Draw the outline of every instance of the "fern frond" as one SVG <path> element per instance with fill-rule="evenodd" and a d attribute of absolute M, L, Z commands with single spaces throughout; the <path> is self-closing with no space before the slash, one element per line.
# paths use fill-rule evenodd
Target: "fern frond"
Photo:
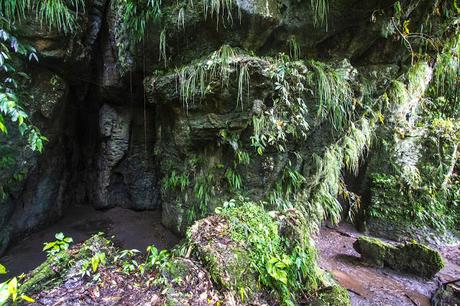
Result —
<path fill-rule="evenodd" d="M 29 0 L 0 0 L 0 14 L 4 16 L 7 19 L 12 21 L 24 19 L 27 13 L 35 12 L 35 16 L 42 26 L 46 26 L 50 29 L 55 29 L 67 33 L 75 32 L 77 26 L 76 18 L 77 19 L 80 8 L 84 9 L 84 0 L 72 0 L 68 1 L 62 0 L 39 0 L 35 1 Z M 70 5 L 73 9 L 69 8 Z"/>
<path fill-rule="evenodd" d="M 329 0 L 311 0 L 310 5 L 311 3 L 311 8 L 313 12 L 313 17 L 314 25 L 317 26 L 324 26 L 327 32 L 328 28 L 328 24 L 329 4 Z"/>

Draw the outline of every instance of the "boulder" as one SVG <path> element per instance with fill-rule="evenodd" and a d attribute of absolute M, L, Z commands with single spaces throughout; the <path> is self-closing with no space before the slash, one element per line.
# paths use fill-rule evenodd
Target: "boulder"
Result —
<path fill-rule="evenodd" d="M 430 279 L 444 267 L 444 261 L 439 252 L 417 242 L 412 242 L 396 245 L 386 243 L 376 238 L 361 236 L 352 244 L 356 251 L 361 254 L 362 259 L 371 264 L 381 267 L 387 267 L 400 272 L 404 272 Z"/>
<path fill-rule="evenodd" d="M 316 297 L 312 299 L 309 305 L 316 306 L 333 306 L 337 305 L 344 306 L 351 306 L 350 297 L 346 289 L 342 287 L 337 285 L 332 285 L 334 286 L 327 287 L 319 291 Z"/>
<path fill-rule="evenodd" d="M 195 223 L 190 229 L 188 236 L 191 245 L 196 252 L 197 256 L 203 263 L 209 272 L 213 281 L 220 285 L 224 289 L 237 297 L 244 291 L 244 300 L 250 303 L 263 301 L 263 297 L 264 292 L 260 286 L 257 275 L 250 271 L 249 253 L 247 249 L 230 238 L 230 226 L 228 222 L 225 218 L 218 216 L 212 216 Z"/>

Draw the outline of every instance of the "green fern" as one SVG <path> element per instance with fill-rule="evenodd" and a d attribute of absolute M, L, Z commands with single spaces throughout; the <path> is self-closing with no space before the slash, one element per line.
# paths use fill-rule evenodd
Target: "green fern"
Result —
<path fill-rule="evenodd" d="M 237 105 L 241 103 L 241 108 L 243 111 L 244 91 L 246 88 L 247 96 L 247 100 L 249 100 L 250 82 L 249 69 L 247 64 L 244 64 L 240 66 L 238 79 L 238 92 Z"/>
<path fill-rule="evenodd" d="M 245 88 L 249 96 L 249 69 L 247 65 L 239 61 L 237 51 L 228 45 L 224 45 L 213 53 L 205 60 L 181 68 L 176 70 L 180 98 L 183 104 L 187 108 L 192 103 L 194 103 L 197 97 L 202 98 L 211 90 L 212 84 L 219 82 L 222 87 L 228 87 L 230 82 L 230 75 L 235 72 L 239 72 L 238 81 L 238 93 L 236 103 L 243 105 L 243 95 Z"/>
<path fill-rule="evenodd" d="M 233 18 L 232 13 L 235 5 L 234 0 L 203 0 L 203 4 L 205 19 L 208 15 L 215 19 L 216 17 L 217 27 L 219 29 L 220 19 L 224 25 L 224 27 L 226 23 L 231 24 L 233 23 Z"/>
<path fill-rule="evenodd" d="M 44 26 L 46 26 L 50 29 L 55 29 L 67 33 L 75 32 L 77 24 L 76 20 L 80 9 L 84 9 L 84 0 L 72 0 L 68 1 L 62 0 L 41 0 L 37 1 L 27 0 L 0 0 L 0 13 L 7 19 L 12 21 L 24 19 L 28 13 L 35 12 L 36 19 Z M 74 10 L 69 9 L 69 5 L 74 8 Z"/>
<path fill-rule="evenodd" d="M 388 92 L 388 96 L 390 99 L 392 103 L 398 104 L 402 104 L 406 102 L 408 98 L 408 92 L 405 84 L 400 81 L 396 80 L 394 81 L 393 81 L 390 88 Z"/>
<path fill-rule="evenodd" d="M 163 60 L 164 61 L 164 65 L 165 67 L 167 66 L 167 62 L 166 45 L 166 29 L 163 29 L 160 34 L 159 47 L 159 61 Z"/>
<path fill-rule="evenodd" d="M 300 59 L 301 49 L 299 44 L 295 36 L 294 36 L 290 38 L 287 43 L 288 43 L 289 53 L 290 57 L 295 60 L 299 60 Z"/>
<path fill-rule="evenodd" d="M 310 61 L 309 66 L 314 70 L 314 80 L 316 84 L 315 96 L 318 98 L 318 105 L 317 114 L 318 118 L 323 119 L 328 118 L 336 130 L 340 130 L 347 125 L 351 118 L 354 110 L 353 101 L 353 93 L 350 85 L 343 71 L 337 69 L 333 69 L 329 66 L 323 63 L 315 61 Z"/>
<path fill-rule="evenodd" d="M 329 6 L 329 0 L 311 0 L 310 5 L 311 3 L 311 8 L 313 12 L 313 21 L 315 26 L 324 26 L 327 32 L 328 28 L 328 24 Z"/>

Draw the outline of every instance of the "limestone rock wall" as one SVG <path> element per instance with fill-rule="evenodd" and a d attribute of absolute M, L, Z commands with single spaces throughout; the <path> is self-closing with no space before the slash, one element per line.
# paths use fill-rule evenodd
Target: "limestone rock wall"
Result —
<path fill-rule="evenodd" d="M 306 141 L 292 144 L 287 152 L 269 150 L 261 157 L 251 148 L 252 116 L 272 107 L 274 79 L 267 74 L 268 63 L 264 56 L 274 58 L 281 52 L 288 54 L 293 52 L 293 41 L 302 58 L 319 60 L 343 71 L 354 85 L 353 96 L 359 103 L 363 98 L 359 85 L 361 76 L 373 81 L 380 92 L 386 87 L 385 81 L 398 75 L 407 54 L 399 41 L 388 39 L 385 29 L 389 22 L 385 13 L 391 11 L 394 1 L 364 1 L 349 0 L 331 1 L 326 23 L 316 24 L 310 1 L 240 0 L 233 2 L 233 8 L 219 16 L 206 13 L 202 1 L 164 1 L 161 8 L 163 13 L 158 21 L 147 24 L 143 42 L 135 43 L 122 20 L 122 7 L 118 1 L 86 0 L 86 11 L 80 12 L 78 32 L 69 35 L 44 29 L 31 18 L 22 24 L 24 39 L 36 47 L 41 61 L 32 68 L 35 72 L 30 89 L 36 105 L 28 108 L 39 126 L 50 140 L 43 155 L 31 157 L 23 152 L 19 160 L 30 162 L 27 173 L 0 212 L 0 251 L 8 244 L 8 240 L 47 223 L 60 216 L 67 205 L 80 204 L 104 208 L 119 206 L 140 210 L 162 207 L 164 224 L 182 233 L 198 212 L 191 212 L 191 208 L 201 204 L 202 212 L 209 211 L 231 195 L 225 167 L 235 160 L 235 151 L 251 151 L 250 162 L 240 167 L 244 178 L 245 195 L 255 199 L 267 197 L 269 192 L 289 162 L 292 169 L 308 175 L 312 164 L 305 159 L 322 150 L 334 140 L 332 125 L 322 121 L 314 122 L 313 114 L 308 117 L 313 128 Z M 245 52 L 242 60 L 249 68 L 250 90 L 242 105 L 238 104 L 238 76 L 233 74 L 227 88 L 212 83 L 204 100 L 185 106 L 179 94 L 177 69 L 201 61 L 223 45 L 229 45 Z M 165 186 L 173 173 L 180 186 L 172 189 Z M 414 25 L 422 16 L 419 12 L 413 19 Z M 293 151 L 302 152 L 303 157 L 297 159 Z M 308 103 L 314 108 L 316 102 L 311 98 Z M 165 53 L 159 52 L 163 44 Z M 220 134 L 225 130 L 231 134 Z"/>

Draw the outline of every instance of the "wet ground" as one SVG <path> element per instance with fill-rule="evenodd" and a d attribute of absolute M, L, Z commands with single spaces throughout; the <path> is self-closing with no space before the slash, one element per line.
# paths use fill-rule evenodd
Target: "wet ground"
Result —
<path fill-rule="evenodd" d="M 112 241 L 118 246 L 124 249 L 137 249 L 144 252 L 146 247 L 153 244 L 160 249 L 172 248 L 179 241 L 178 237 L 164 227 L 161 223 L 161 211 L 149 211 L 137 212 L 130 210 L 120 208 L 116 208 L 106 211 L 97 211 L 87 206 L 71 207 L 64 215 L 62 219 L 42 230 L 38 231 L 15 243 L 13 245 L 0 260 L 0 262 L 8 268 L 8 274 L 0 276 L 0 282 L 13 276 L 30 271 L 39 265 L 46 259 L 46 255 L 42 250 L 44 242 L 53 241 L 55 233 L 62 232 L 67 236 L 73 237 L 74 243 L 82 242 L 94 234 L 100 232 L 104 232 L 108 238 L 113 237 Z"/>
<path fill-rule="evenodd" d="M 446 260 L 446 267 L 438 273 L 434 279 L 426 280 L 416 277 L 400 274 L 388 269 L 378 269 L 367 265 L 360 260 L 360 256 L 353 248 L 353 243 L 360 234 L 351 226 L 344 223 L 337 227 L 324 227 L 317 239 L 317 245 L 319 253 L 320 266 L 333 274 L 339 283 L 349 291 L 351 296 L 353 305 L 364 305 L 368 306 L 379 305 L 418 305 L 422 306 L 430 305 L 431 296 L 441 283 L 445 283 L 460 278 L 460 246 L 442 247 L 440 251 Z M 89 207 L 74 207 L 67 211 L 63 219 L 43 230 L 37 232 L 14 244 L 0 260 L 0 262 L 8 267 L 9 273 L 0 280 L 29 271 L 43 262 L 46 256 L 42 249 L 44 242 L 54 240 L 54 233 L 63 232 L 74 239 L 75 243 L 82 242 L 94 234 L 102 231 L 120 247 L 126 249 L 137 249 L 143 251 L 149 245 L 153 244 L 160 249 L 171 248 L 178 242 L 178 238 L 161 225 L 161 212 L 157 211 L 145 212 L 139 212 L 118 208 L 103 212 L 95 210 Z"/>
<path fill-rule="evenodd" d="M 395 305 L 399 306 L 410 305 L 431 305 L 430 300 L 432 295 L 440 284 L 460 278 L 460 246 L 445 247 L 440 250 L 446 261 L 446 267 L 439 272 L 432 281 L 406 275 L 402 275 L 387 269 L 377 269 L 360 262 L 360 256 L 353 248 L 353 243 L 360 234 L 347 224 L 343 224 L 336 228 L 323 227 L 317 242 L 321 267 L 331 272 L 339 283 L 349 291 L 351 296 L 353 305 Z"/>

